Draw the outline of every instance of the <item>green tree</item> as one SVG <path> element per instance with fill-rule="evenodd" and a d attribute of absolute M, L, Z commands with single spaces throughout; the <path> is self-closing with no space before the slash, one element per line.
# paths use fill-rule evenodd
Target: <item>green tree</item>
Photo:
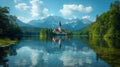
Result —
<path fill-rule="evenodd" d="M 9 14 L 9 8 L 7 7 L 0 7 L 0 37 L 8 37 L 12 38 L 17 37 L 20 37 L 20 33 L 21 35 L 22 33 L 22 32 L 19 26 L 17 25 L 16 20 L 17 18 L 16 17 Z M 19 36 L 18 36 L 18 35 L 19 35 Z"/>

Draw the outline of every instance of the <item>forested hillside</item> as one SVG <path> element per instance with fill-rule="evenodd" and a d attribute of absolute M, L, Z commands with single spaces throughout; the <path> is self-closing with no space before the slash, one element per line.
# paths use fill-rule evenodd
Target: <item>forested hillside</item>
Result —
<path fill-rule="evenodd" d="M 7 7 L 0 7 L 0 37 L 4 38 L 5 37 L 10 38 L 21 37 L 19 36 L 23 33 L 22 32 L 19 26 L 17 25 L 16 20 L 17 18 L 16 17 L 9 14 L 9 8 Z"/>
<path fill-rule="evenodd" d="M 95 36 L 105 37 L 109 37 L 116 38 L 120 37 L 120 1 L 115 1 L 112 5 L 111 3 L 110 10 L 97 17 L 96 21 L 95 21 L 90 29 L 90 32 L 89 33 L 91 37 L 97 37 Z"/>
<path fill-rule="evenodd" d="M 94 38 L 95 37 L 103 37 L 116 38 L 120 38 L 120 1 L 118 0 L 117 0 L 113 3 L 111 3 L 110 8 L 110 10 L 98 16 L 97 14 L 96 19 L 96 21 L 92 23 L 92 24 L 85 28 L 85 31 L 81 30 L 77 33 L 81 34 L 79 33 L 88 34 L 89 34 L 89 36 Z M 84 33 L 85 32 L 87 33 Z"/>

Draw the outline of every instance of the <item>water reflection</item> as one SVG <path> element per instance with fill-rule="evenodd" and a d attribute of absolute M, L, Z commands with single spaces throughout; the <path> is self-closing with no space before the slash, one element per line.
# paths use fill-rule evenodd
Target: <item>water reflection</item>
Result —
<path fill-rule="evenodd" d="M 9 66 L 7 62 L 9 61 L 9 58 L 7 58 L 9 54 L 9 56 L 13 56 L 17 55 L 15 45 L 10 45 L 12 46 L 0 47 L 0 66 L 4 67 L 8 67 Z"/>
<path fill-rule="evenodd" d="M 120 45 L 118 44 L 120 44 L 120 40 L 116 39 L 111 39 L 105 38 L 107 39 L 97 38 L 93 38 L 95 39 L 90 39 L 89 42 L 91 47 L 93 48 L 97 55 L 98 56 L 105 61 L 110 64 L 111 67 L 119 67 L 120 65 L 120 57 L 119 59 L 120 55 L 120 51 L 119 53 L 120 49 Z"/>
<path fill-rule="evenodd" d="M 101 66 L 108 67 L 118 67 L 120 64 L 120 45 L 120 40 L 116 39 L 105 39 L 99 38 L 89 39 L 85 37 L 81 37 L 79 36 L 75 37 L 61 36 L 51 37 L 47 38 L 43 38 L 43 39 L 38 36 L 35 36 L 31 37 L 24 37 L 18 44 L 4 47 L 0 47 L 0 66 L 6 67 L 10 66 L 8 67 L 103 67 Z"/>
<path fill-rule="evenodd" d="M 105 39 L 89 39 L 84 37 L 76 36 L 78 37 L 60 36 L 45 38 L 43 38 L 43 39 L 38 36 L 32 36 L 30 37 L 24 37 L 16 46 L 2 47 L 0 49 L 1 53 L 0 54 L 0 65 L 5 67 L 9 66 L 10 67 L 103 67 L 101 66 L 108 67 L 112 66 L 114 67 L 119 66 L 120 62 L 119 58 L 120 54 L 119 50 L 119 40 L 116 40 L 115 39 L 116 43 L 112 41 L 115 41 L 110 39 L 103 40 Z"/>
<path fill-rule="evenodd" d="M 66 40 L 67 41 L 71 39 L 67 36 L 54 36 L 53 38 L 52 36 L 52 41 L 57 43 L 59 48 L 61 48 L 62 42 Z"/>
<path fill-rule="evenodd" d="M 89 41 L 82 41 L 82 39 L 72 38 L 71 38 L 67 36 L 59 36 L 55 37 L 47 38 L 42 39 L 42 37 L 39 41 L 39 37 L 34 37 L 36 38 L 32 37 L 26 38 L 26 37 L 21 40 L 19 44 L 17 44 L 17 55 L 15 57 L 9 56 L 8 59 L 9 57 L 9 61 L 8 63 L 10 67 L 81 67 L 79 66 L 86 67 L 100 67 L 102 66 L 109 67 L 109 63 L 108 65 L 104 60 L 100 59 L 99 60 L 98 62 L 97 59 L 98 61 L 98 57 L 94 51 L 89 47 L 88 42 Z"/>

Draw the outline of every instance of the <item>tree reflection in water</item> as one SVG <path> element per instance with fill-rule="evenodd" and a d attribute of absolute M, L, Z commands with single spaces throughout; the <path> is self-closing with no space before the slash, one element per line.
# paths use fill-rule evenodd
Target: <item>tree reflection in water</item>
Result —
<path fill-rule="evenodd" d="M 0 48 L 0 66 L 5 67 L 9 67 L 8 63 L 6 63 L 10 60 L 6 57 L 8 57 L 8 55 L 13 56 L 13 55 L 17 55 L 16 49 L 15 45 L 12 44 L 11 46 L 1 47 Z"/>
<path fill-rule="evenodd" d="M 69 40 L 68 42 L 66 41 L 70 39 L 71 38 L 64 36 L 53 36 L 55 37 L 50 38 L 52 37 L 44 38 L 43 39 L 41 38 L 42 43 L 43 42 L 48 42 L 48 43 L 52 41 L 53 43 L 54 41 L 56 46 L 56 43 L 61 50 L 62 48 L 64 52 L 65 49 L 69 50 L 66 48 L 64 48 L 68 45 L 66 45 L 67 43 L 70 44 L 69 46 L 72 47 L 74 46 L 70 46 L 73 45 L 75 43 L 77 45 L 77 49 L 84 52 L 85 51 L 88 49 L 81 50 L 83 46 L 84 47 L 91 47 L 92 49 L 93 50 L 94 50 L 95 55 L 92 55 L 93 58 L 93 56 L 97 57 L 94 59 L 96 60 L 95 64 L 97 65 L 98 63 L 98 66 L 100 62 L 101 64 L 101 60 L 103 60 L 109 64 L 108 66 L 110 65 L 112 67 L 119 67 L 120 61 L 120 57 L 119 59 L 120 55 L 120 44 L 119 46 L 120 40 L 116 39 L 110 39 L 96 38 L 92 38 L 92 39 L 87 37 L 83 37 L 79 36 L 73 37 L 72 38 L 69 43 Z M 69 55 L 66 57 L 66 53 L 63 54 L 65 54 L 65 58 L 68 58 L 68 56 L 75 55 L 73 54 Z M 61 59 L 64 60 L 64 57 Z M 67 54 L 69 52 L 68 50 Z M 79 53 L 81 54 L 80 56 L 83 54 Z M 70 51 L 72 50 L 71 48 Z M 91 50 L 90 48 L 89 50 Z M 70 58 L 71 60 L 71 57 Z"/>
<path fill-rule="evenodd" d="M 120 63 L 120 57 L 119 59 L 120 55 L 120 47 L 119 43 L 120 45 L 120 40 L 116 39 L 111 39 L 105 38 L 107 39 L 97 38 L 92 38 L 94 39 L 89 39 L 89 43 L 90 45 L 96 53 L 96 57 L 100 57 L 102 59 L 111 65 L 111 67 L 118 67 Z M 97 58 L 95 59 L 98 60 Z"/>

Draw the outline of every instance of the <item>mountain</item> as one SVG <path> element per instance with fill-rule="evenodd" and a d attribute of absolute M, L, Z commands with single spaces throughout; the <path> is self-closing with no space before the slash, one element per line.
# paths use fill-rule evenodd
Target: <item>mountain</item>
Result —
<path fill-rule="evenodd" d="M 59 22 L 62 21 L 60 22 L 65 22 L 65 19 L 61 17 L 55 16 L 50 16 L 46 18 L 41 20 L 33 20 L 28 23 L 28 24 L 32 25 L 36 27 L 45 28 L 51 28 L 57 25 L 58 25 Z"/>
<path fill-rule="evenodd" d="M 87 19 L 80 19 L 82 20 L 78 19 L 73 19 L 71 20 L 66 21 L 69 22 L 67 24 L 63 24 L 63 28 L 68 29 L 69 31 L 69 29 L 73 31 L 79 30 L 85 27 L 86 26 L 87 26 L 92 22 Z M 88 21 L 90 22 L 85 22 Z"/>
<path fill-rule="evenodd" d="M 64 29 L 73 31 L 78 30 L 86 26 L 92 22 L 87 19 L 80 19 L 82 20 L 78 19 L 65 19 L 61 17 L 57 16 L 49 16 L 49 17 L 39 20 L 33 20 L 28 23 L 30 25 L 32 25 L 36 27 L 43 28 L 57 28 L 60 21 L 62 24 L 62 28 Z"/>
<path fill-rule="evenodd" d="M 32 25 L 27 24 L 23 22 L 18 19 L 17 18 L 16 23 L 21 27 L 31 27 Z"/>

